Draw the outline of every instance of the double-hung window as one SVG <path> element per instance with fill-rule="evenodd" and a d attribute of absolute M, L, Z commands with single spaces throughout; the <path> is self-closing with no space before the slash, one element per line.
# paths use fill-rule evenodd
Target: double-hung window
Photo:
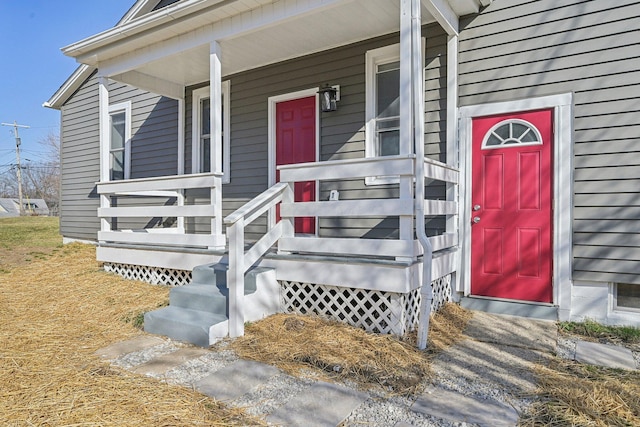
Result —
<path fill-rule="evenodd" d="M 368 51 L 365 56 L 366 68 L 366 115 L 365 138 L 365 157 L 374 157 L 398 155 L 400 151 L 400 50 L 399 43 Z M 366 184 L 381 184 L 397 182 L 397 177 L 370 177 L 366 179 Z"/>
<path fill-rule="evenodd" d="M 366 52 L 366 118 L 367 122 L 366 129 L 366 157 L 388 156 L 399 154 L 400 97 L 400 78 L 399 45 L 392 45 Z"/>
<path fill-rule="evenodd" d="M 193 110 L 192 139 L 192 169 L 194 173 L 198 173 L 211 172 L 211 125 L 210 114 L 211 110 L 210 93 L 210 88 L 209 86 L 193 90 L 193 97 L 192 106 Z M 222 83 L 222 146 L 222 154 L 223 183 L 228 183 L 230 178 L 229 169 L 230 164 L 229 103 L 229 80 Z"/>
<path fill-rule="evenodd" d="M 109 160 L 110 180 L 121 180 L 130 178 L 131 170 L 131 149 L 130 145 L 131 137 L 131 102 L 126 102 L 109 106 L 109 129 L 110 135 L 109 142 Z"/>

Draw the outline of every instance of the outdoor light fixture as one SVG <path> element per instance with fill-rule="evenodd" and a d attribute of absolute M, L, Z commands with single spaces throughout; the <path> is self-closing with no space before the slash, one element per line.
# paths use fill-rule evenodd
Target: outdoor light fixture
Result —
<path fill-rule="evenodd" d="M 331 86 L 327 85 L 319 90 L 320 97 L 321 111 L 324 112 L 331 112 L 337 110 L 337 102 L 340 99 L 339 94 L 339 86 Z"/>

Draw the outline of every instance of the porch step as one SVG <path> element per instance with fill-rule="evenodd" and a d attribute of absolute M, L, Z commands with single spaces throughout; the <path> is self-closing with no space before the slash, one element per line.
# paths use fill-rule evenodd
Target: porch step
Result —
<path fill-rule="evenodd" d="M 192 274 L 192 279 L 191 284 L 199 284 L 208 286 L 213 285 L 217 286 L 221 292 L 226 293 L 226 274 L 228 270 L 228 265 L 224 263 L 218 263 L 214 264 L 208 264 L 194 267 Z M 245 277 L 245 295 L 249 295 L 257 290 L 258 276 L 273 269 L 265 267 L 255 267 L 246 272 Z"/>
<path fill-rule="evenodd" d="M 169 306 L 150 312 L 144 314 L 144 328 L 146 332 L 155 334 L 168 336 L 176 340 L 188 342 L 203 347 L 208 347 L 210 344 L 210 333 L 212 328 L 224 331 L 226 329 L 228 332 L 228 320 L 226 315 L 196 310 L 187 309 L 183 307 L 177 307 Z"/>
<path fill-rule="evenodd" d="M 220 263 L 197 266 L 192 270 L 192 282 L 184 286 L 172 288 L 169 297 L 170 303 L 167 307 L 145 314 L 144 328 L 146 332 L 168 336 L 173 339 L 189 342 L 199 346 L 206 347 L 228 334 L 229 290 L 226 285 L 227 265 Z M 255 268 L 245 273 L 245 299 L 243 303 L 245 310 L 245 321 L 254 321 L 278 311 L 280 298 L 279 289 L 274 270 L 270 268 Z"/>
<path fill-rule="evenodd" d="M 170 291 L 169 299 L 171 307 L 178 307 L 188 309 L 228 315 L 227 310 L 227 296 L 221 292 L 217 286 L 198 284 L 192 283 L 187 285 L 173 288 Z"/>
<path fill-rule="evenodd" d="M 463 308 L 495 314 L 511 315 L 515 316 L 554 321 L 558 320 L 558 307 L 549 304 L 537 303 L 532 303 L 521 301 L 514 301 L 498 300 L 490 298 L 480 297 L 464 297 L 460 300 L 460 304 Z"/>

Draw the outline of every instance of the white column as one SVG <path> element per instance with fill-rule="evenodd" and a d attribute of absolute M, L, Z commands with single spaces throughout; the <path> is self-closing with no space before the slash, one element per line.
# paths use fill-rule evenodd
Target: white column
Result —
<path fill-rule="evenodd" d="M 214 41 L 210 45 L 210 102 L 211 144 L 211 171 L 217 173 L 222 173 L 222 86 L 221 63 L 221 49 L 219 43 Z"/>
<path fill-rule="evenodd" d="M 447 112 L 446 147 L 447 151 L 446 156 L 446 163 L 456 168 L 460 169 L 458 132 L 459 127 L 458 116 L 458 40 L 459 38 L 457 34 L 452 34 L 448 36 L 447 49 Z M 452 291 L 463 292 L 460 272 L 462 268 L 462 261 L 461 257 L 457 257 L 455 272 L 452 277 Z M 446 233 L 458 234 L 459 230 L 459 223 L 460 215 L 455 215 L 447 216 L 446 223 Z M 448 183 L 446 185 L 446 197 L 447 201 L 459 201 L 459 185 Z M 465 204 L 458 203 L 458 209 Z M 457 244 L 462 247 L 461 240 Z"/>
<path fill-rule="evenodd" d="M 221 61 L 221 48 L 218 42 L 213 41 L 210 45 L 210 122 L 211 126 L 210 133 L 210 156 L 211 172 L 215 173 L 222 174 L 222 84 Z M 214 207 L 215 215 L 211 220 L 211 233 L 214 239 L 212 247 L 219 249 L 224 247 L 225 242 L 222 225 L 222 188 L 221 179 L 217 179 L 215 187 L 211 189 L 211 203 Z"/>
<path fill-rule="evenodd" d="M 412 106 L 413 98 L 412 90 L 413 86 L 412 81 L 412 66 L 411 62 L 412 54 L 411 10 L 412 0 L 401 0 L 400 17 L 400 131 L 399 154 L 408 156 L 414 152 L 413 135 L 413 110 Z M 414 204 L 414 192 L 413 177 L 410 176 L 406 177 L 401 177 L 399 185 L 400 199 L 408 203 Z M 414 216 L 400 216 L 400 240 L 414 241 Z"/>
<path fill-rule="evenodd" d="M 109 104 L 109 78 L 99 75 L 98 80 L 99 106 L 99 133 L 100 155 L 100 182 L 106 182 L 110 180 L 110 127 Z M 100 195 L 100 208 L 109 208 L 111 204 L 110 196 L 106 195 Z M 111 225 L 107 219 L 101 217 L 101 231 L 111 231 Z"/>

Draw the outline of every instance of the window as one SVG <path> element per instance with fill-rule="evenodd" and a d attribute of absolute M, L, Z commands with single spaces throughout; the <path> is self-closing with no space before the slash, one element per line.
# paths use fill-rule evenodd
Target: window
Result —
<path fill-rule="evenodd" d="M 366 115 L 365 138 L 365 157 L 391 156 L 399 154 L 400 144 L 400 45 L 396 44 L 368 51 L 365 56 L 366 70 Z M 369 177 L 364 181 L 369 185 L 393 183 L 398 183 L 398 177 Z M 423 53 L 425 48 L 425 41 L 423 38 L 422 43 Z"/>
<path fill-rule="evenodd" d="M 130 178 L 131 149 L 130 145 L 131 135 L 131 105 L 129 101 L 125 103 L 116 104 L 109 107 L 109 120 L 110 122 L 109 129 L 110 134 L 109 159 L 110 180 L 121 180 Z"/>
<path fill-rule="evenodd" d="M 192 140 L 192 167 L 193 173 L 211 172 L 211 132 L 210 113 L 211 109 L 210 96 L 210 90 L 209 86 L 193 90 L 193 98 L 192 105 L 193 109 Z M 223 183 L 228 183 L 230 179 L 229 167 L 230 165 L 230 153 L 229 114 L 230 110 L 229 103 L 229 93 L 230 85 L 229 81 L 224 81 L 222 86 L 222 161 Z"/>
<path fill-rule="evenodd" d="M 483 140 L 482 149 L 487 149 L 504 148 L 510 146 L 539 145 L 543 144 L 541 136 L 537 128 L 527 121 L 519 119 L 509 119 L 496 124 L 488 131 Z"/>
<path fill-rule="evenodd" d="M 366 79 L 367 89 L 366 118 L 367 122 L 366 131 L 366 157 L 386 156 L 399 154 L 400 94 L 400 78 L 399 45 L 394 45 L 366 52 Z"/>
<path fill-rule="evenodd" d="M 618 283 L 615 287 L 616 291 L 615 303 L 615 307 L 618 309 L 630 311 L 635 311 L 640 312 L 640 285 Z"/>

